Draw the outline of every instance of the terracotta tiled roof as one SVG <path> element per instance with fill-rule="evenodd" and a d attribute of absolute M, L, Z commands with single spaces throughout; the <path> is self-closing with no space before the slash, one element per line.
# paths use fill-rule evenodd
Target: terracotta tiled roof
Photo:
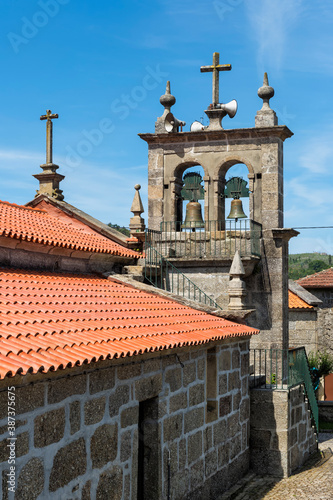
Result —
<path fill-rule="evenodd" d="M 188 345 L 195 345 L 229 337 L 257 334 L 258 330 L 223 319 L 191 308 L 152 293 L 145 292 L 128 285 L 110 280 L 91 276 L 35 272 L 0 269 L 0 377 L 37 372 L 44 372 L 101 360 L 122 357 Z"/>
<path fill-rule="evenodd" d="M 296 281 L 305 288 L 333 288 L 333 267 L 322 271 L 305 277 Z"/>
<path fill-rule="evenodd" d="M 302 299 L 296 295 L 296 294 L 289 290 L 289 309 L 313 309 L 313 306 L 308 304 Z"/>
<path fill-rule="evenodd" d="M 60 247 L 99 253 L 105 253 L 119 256 L 137 258 L 141 256 L 138 253 L 126 248 L 99 234 L 87 226 L 85 229 L 76 227 L 47 213 L 46 211 L 18 205 L 11 203 L 0 201 L 0 236 L 4 236 L 16 239 Z"/>

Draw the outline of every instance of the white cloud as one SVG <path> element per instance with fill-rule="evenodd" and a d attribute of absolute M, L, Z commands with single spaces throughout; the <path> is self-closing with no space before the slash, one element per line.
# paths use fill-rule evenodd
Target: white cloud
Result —
<path fill-rule="evenodd" d="M 267 0 L 257 0 L 254 2 L 246 2 L 248 15 L 250 22 L 250 28 L 256 39 L 258 46 L 257 62 L 260 73 L 273 66 L 278 70 L 281 68 L 284 55 L 288 40 L 290 30 L 300 17 L 302 10 L 302 0 L 281 0 L 277 1 Z"/>
<path fill-rule="evenodd" d="M 41 153 L 37 153 L 28 151 L 16 150 L 10 150 L 0 149 L 0 159 L 13 161 L 18 160 L 28 160 L 41 161 L 42 157 Z"/>
<path fill-rule="evenodd" d="M 328 231 L 324 234 L 320 234 L 319 231 L 312 231 L 304 230 L 306 231 L 301 231 L 299 236 L 290 240 L 289 246 L 289 250 L 291 254 L 299 253 L 316 252 L 324 252 L 331 255 L 333 254 L 333 241 L 332 237 Z"/>
<path fill-rule="evenodd" d="M 317 186 L 308 179 L 304 179 L 302 175 L 301 177 L 295 178 L 291 180 L 287 183 L 289 189 L 292 193 L 293 199 L 295 196 L 307 202 L 307 206 L 304 208 L 310 207 L 312 212 L 315 209 L 322 207 L 327 207 L 327 201 L 332 202 L 332 188 L 329 182 L 325 185 L 322 181 L 320 186 Z"/>
<path fill-rule="evenodd" d="M 312 141 L 306 148 L 303 155 L 300 158 L 300 164 L 314 174 L 327 173 L 329 172 L 329 167 L 330 167 L 333 155 L 333 144 L 328 141 L 320 141 Z"/>
<path fill-rule="evenodd" d="M 170 43 L 170 38 L 165 37 L 167 36 L 159 35 L 147 34 L 140 43 L 142 47 L 148 48 L 164 50 L 167 49 Z"/>
<path fill-rule="evenodd" d="M 307 169 L 307 174 L 313 174 L 311 178 L 306 180 L 310 182 L 316 180 L 316 174 L 323 174 L 332 175 L 333 172 L 331 167 L 333 154 L 333 144 L 332 140 L 333 134 L 333 126 L 329 123 L 322 123 L 321 126 L 322 132 L 318 134 L 312 132 L 310 136 L 308 133 L 302 137 L 301 142 L 298 147 L 299 153 L 298 161 L 299 165 L 302 169 Z"/>

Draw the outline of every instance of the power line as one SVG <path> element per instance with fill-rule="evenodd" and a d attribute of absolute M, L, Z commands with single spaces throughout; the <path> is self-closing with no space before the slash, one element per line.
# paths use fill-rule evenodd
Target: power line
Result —
<path fill-rule="evenodd" d="M 330 229 L 328 228 L 333 229 L 333 226 L 316 226 L 312 227 L 308 226 L 309 227 L 293 227 L 293 229 Z"/>

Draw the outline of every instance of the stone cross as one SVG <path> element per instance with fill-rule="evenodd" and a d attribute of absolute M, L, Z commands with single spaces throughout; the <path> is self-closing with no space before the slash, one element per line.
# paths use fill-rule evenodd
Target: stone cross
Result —
<path fill-rule="evenodd" d="M 52 128 L 53 124 L 52 123 L 52 119 L 56 119 L 58 118 L 58 114 L 52 114 L 51 110 L 47 110 L 46 115 L 42 115 L 39 120 L 47 120 L 46 129 L 46 164 L 52 164 L 53 162 L 53 139 Z"/>
<path fill-rule="evenodd" d="M 213 55 L 213 66 L 202 66 L 200 69 L 201 72 L 213 72 L 213 84 L 212 101 L 213 107 L 219 103 L 219 71 L 230 71 L 233 67 L 229 64 L 219 65 L 219 53 L 215 52 Z"/>

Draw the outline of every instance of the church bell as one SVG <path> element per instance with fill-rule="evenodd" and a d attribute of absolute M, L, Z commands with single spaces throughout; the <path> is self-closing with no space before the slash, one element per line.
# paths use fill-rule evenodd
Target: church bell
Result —
<path fill-rule="evenodd" d="M 227 218 L 230 219 L 234 219 L 247 218 L 246 214 L 244 213 L 242 205 L 242 201 L 239 199 L 233 199 L 231 202 L 231 209 L 229 214 Z"/>
<path fill-rule="evenodd" d="M 190 201 L 186 206 L 186 217 L 184 223 L 182 224 L 182 228 L 191 228 L 193 229 L 198 228 L 202 228 L 204 227 L 204 223 L 201 212 L 201 204 L 198 202 Z"/>

